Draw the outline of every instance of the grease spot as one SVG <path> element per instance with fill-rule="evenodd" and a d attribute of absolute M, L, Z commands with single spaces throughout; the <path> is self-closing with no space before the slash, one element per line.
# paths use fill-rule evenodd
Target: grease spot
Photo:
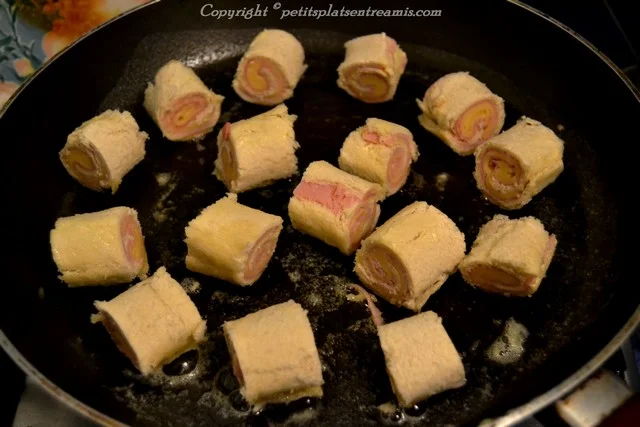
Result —
<path fill-rule="evenodd" d="M 522 356 L 525 350 L 524 345 L 529 333 L 525 326 L 510 318 L 506 323 L 502 333 L 487 350 L 487 357 L 491 360 L 499 364 L 511 364 L 517 362 Z"/>
<path fill-rule="evenodd" d="M 436 182 L 436 187 L 439 191 L 444 192 L 447 184 L 450 179 L 450 175 L 444 172 L 437 175 L 435 180 Z"/>
<path fill-rule="evenodd" d="M 166 173 L 159 173 L 155 175 L 156 180 L 158 184 L 158 185 L 162 187 L 167 185 L 171 179 L 172 177 L 172 173 L 168 172 L 164 172 Z"/>
<path fill-rule="evenodd" d="M 185 291 L 189 294 L 196 294 L 200 292 L 201 286 L 199 282 L 196 279 L 192 278 L 186 278 L 182 280 L 181 285 Z"/>
<path fill-rule="evenodd" d="M 156 175 L 156 178 L 161 187 L 166 188 L 160 195 L 153 207 L 152 214 L 153 218 L 159 223 L 166 221 L 170 212 L 176 209 L 167 199 L 175 189 L 177 184 L 175 181 L 171 181 L 171 174 L 165 173 Z M 168 175 L 168 178 L 162 178 L 158 181 L 158 175 Z M 164 185 L 160 183 L 164 181 Z"/>

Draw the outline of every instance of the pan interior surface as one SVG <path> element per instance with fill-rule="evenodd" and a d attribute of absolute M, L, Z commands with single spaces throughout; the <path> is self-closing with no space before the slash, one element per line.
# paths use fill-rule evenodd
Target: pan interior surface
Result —
<path fill-rule="evenodd" d="M 315 159 L 335 163 L 344 138 L 370 116 L 396 122 L 411 130 L 421 153 L 404 189 L 383 202 L 379 225 L 412 201 L 423 200 L 445 212 L 462 230 L 469 248 L 482 224 L 498 213 L 505 213 L 485 200 L 475 186 L 472 157 L 460 157 L 418 125 L 416 101 L 435 80 L 449 71 L 468 70 L 506 100 L 506 130 L 523 114 L 543 122 L 565 140 L 565 170 L 556 181 L 521 210 L 507 213 L 510 217 L 536 216 L 559 240 L 555 258 L 538 292 L 530 298 L 511 298 L 483 293 L 467 285 L 456 272 L 423 308 L 438 313 L 463 359 L 467 378 L 466 386 L 436 396 L 406 412 L 380 410 L 379 406 L 394 400 L 376 333 L 364 304 L 350 299 L 349 283 L 356 282 L 352 258 L 292 229 L 287 214 L 287 202 L 301 175 L 238 196 L 241 203 L 284 217 L 285 223 L 275 254 L 262 278 L 252 287 L 241 288 L 185 270 L 184 226 L 204 208 L 225 195 L 225 188 L 212 174 L 216 153 L 215 136 L 225 122 L 247 118 L 268 109 L 242 102 L 230 87 L 236 65 L 256 30 L 194 31 L 150 34 L 137 45 L 111 90 L 95 102 L 92 112 L 71 106 L 68 112 L 28 119 L 40 129 L 25 131 L 25 142 L 46 134 L 49 140 L 29 157 L 30 166 L 13 171 L 12 178 L 22 193 L 13 201 L 20 204 L 21 214 L 11 214 L 12 228 L 7 241 L 16 251 L 10 258 L 23 286 L 9 291 L 12 298 L 28 299 L 30 323 L 6 329 L 6 333 L 24 355 L 52 381 L 82 401 L 123 422 L 144 425 L 265 425 L 295 422 L 326 426 L 392 424 L 408 421 L 419 425 L 474 424 L 525 402 L 559 382 L 596 353 L 604 340 L 593 327 L 600 316 L 606 317 L 619 286 L 616 248 L 619 243 L 618 202 L 607 189 L 601 165 L 586 135 L 559 120 L 526 88 L 512 83 L 509 78 L 478 63 L 424 46 L 402 44 L 410 59 L 393 102 L 369 106 L 351 98 L 336 86 L 336 72 L 348 34 L 311 30 L 292 30 L 305 47 L 309 67 L 286 106 L 298 117 L 295 126 L 300 171 Z M 131 206 L 139 212 L 152 271 L 163 265 L 185 288 L 208 323 L 207 341 L 198 352 L 188 352 L 152 378 L 142 378 L 117 350 L 102 327 L 89 323 L 94 301 L 112 299 L 127 286 L 69 289 L 59 282 L 49 253 L 48 234 L 57 217 L 101 210 L 114 206 Z M 259 414 L 250 414 L 239 398 L 229 371 L 230 362 L 221 328 L 222 323 L 291 298 L 302 304 L 309 314 L 323 366 L 325 396 L 320 401 L 304 400 L 285 407 L 268 407 Z M 57 157 L 68 133 L 82 122 L 109 108 L 130 111 L 149 136 L 146 159 L 127 175 L 116 195 L 101 194 L 82 188 L 66 174 Z M 143 90 L 158 68 L 170 59 L 179 59 L 193 67 L 208 87 L 225 97 L 222 117 L 213 132 L 197 145 L 165 141 L 142 107 Z M 486 352 L 512 317 L 530 331 L 521 360 L 501 366 L 488 359 Z M 380 300 L 378 305 L 387 323 L 411 315 Z M 15 147 L 25 156 L 29 148 Z"/>

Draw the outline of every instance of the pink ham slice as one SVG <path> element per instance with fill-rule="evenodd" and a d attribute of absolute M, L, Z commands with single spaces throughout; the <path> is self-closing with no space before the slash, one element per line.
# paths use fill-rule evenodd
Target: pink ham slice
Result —
<path fill-rule="evenodd" d="M 280 229 L 280 226 L 275 226 L 265 231 L 265 232 L 252 247 L 249 253 L 244 273 L 244 279 L 248 282 L 254 282 L 259 278 L 266 268 L 275 250 Z"/>
<path fill-rule="evenodd" d="M 479 177 L 480 183 L 488 199 L 495 203 L 506 207 L 517 206 L 524 191 L 526 183 L 526 178 L 519 161 L 510 154 L 501 150 L 488 147 L 481 155 L 479 159 Z"/>
<path fill-rule="evenodd" d="M 222 139 L 224 140 L 228 140 L 230 136 L 231 127 L 231 123 L 229 122 L 228 122 L 224 124 L 222 130 Z"/>
<path fill-rule="evenodd" d="M 297 198 L 314 202 L 321 205 L 325 208 L 331 211 L 334 215 L 338 215 L 342 212 L 352 207 L 363 198 L 350 189 L 340 184 L 324 182 L 311 182 L 303 180 L 295 189 L 293 195 Z"/>
<path fill-rule="evenodd" d="M 388 97 L 389 93 L 392 89 L 389 81 L 390 77 L 385 70 L 383 66 L 376 64 L 359 64 L 349 67 L 345 72 L 345 79 L 350 91 L 359 99 L 365 102 L 374 103 L 383 101 Z M 384 89 L 377 88 L 376 84 L 384 85 Z"/>
<path fill-rule="evenodd" d="M 493 100 L 489 99 L 485 99 L 475 103 L 465 110 L 456 121 L 452 131 L 454 135 L 460 143 L 471 149 L 475 148 L 493 136 L 498 125 L 498 108 Z M 486 114 L 478 114 L 478 109 L 488 113 L 488 118 Z M 474 114 L 479 117 L 473 117 Z"/>
<path fill-rule="evenodd" d="M 269 58 L 261 56 L 255 56 L 246 62 L 241 74 L 240 84 L 238 89 L 247 101 L 260 104 L 264 103 L 269 105 L 276 104 L 287 98 L 288 94 L 289 85 L 286 77 L 279 65 Z M 253 80 L 259 85 L 253 85 Z"/>
<path fill-rule="evenodd" d="M 137 355 L 129 342 L 126 338 L 122 330 L 111 316 L 106 313 L 101 313 L 96 317 L 103 325 L 120 351 L 128 358 L 136 368 L 140 370 L 140 363 Z"/>
<path fill-rule="evenodd" d="M 160 127 L 168 138 L 174 140 L 196 139 L 201 137 L 208 133 L 218 121 L 220 114 L 219 108 L 204 95 L 199 93 L 194 93 L 183 96 L 174 101 L 170 108 L 164 111 L 160 117 Z"/>
<path fill-rule="evenodd" d="M 225 182 L 230 182 L 238 178 L 238 167 L 234 148 L 230 142 L 230 137 L 231 125 L 228 121 L 222 128 L 220 138 L 218 143 L 219 145 L 219 155 L 221 159 L 221 165 L 222 173 Z"/>
<path fill-rule="evenodd" d="M 402 63 L 396 64 L 397 60 L 397 55 L 395 54 L 399 51 L 399 46 L 395 40 L 391 38 L 387 38 L 386 42 L 387 44 L 387 53 L 394 68 L 398 68 L 403 69 L 407 66 L 407 58 L 404 54 L 399 61 Z"/>
<path fill-rule="evenodd" d="M 127 260 L 130 264 L 133 270 L 139 273 L 143 266 L 145 258 L 142 232 L 138 222 L 132 215 L 125 215 L 122 220 L 121 225 L 121 232 L 123 247 Z"/>
<path fill-rule="evenodd" d="M 395 57 L 395 53 L 397 52 L 399 46 L 395 40 L 391 38 L 387 38 L 386 40 L 387 48 L 387 53 L 392 61 L 394 61 Z"/>
<path fill-rule="evenodd" d="M 349 224 L 349 233 L 351 245 L 349 249 L 350 251 L 354 251 L 359 245 L 362 239 L 370 234 L 374 229 L 379 217 L 379 208 L 376 202 L 374 193 L 370 192 L 362 198 Z"/>
<path fill-rule="evenodd" d="M 389 147 L 395 147 L 390 157 L 387 167 L 387 185 L 389 194 L 394 194 L 406 181 L 409 174 L 412 160 L 410 144 L 412 137 L 404 133 L 396 133 L 382 136 L 373 130 L 365 128 L 361 133 L 363 140 L 372 144 L 380 144 Z"/>
<path fill-rule="evenodd" d="M 363 140 L 372 144 L 379 144 L 381 143 L 380 136 L 379 134 L 373 131 L 369 130 L 365 128 L 361 133 Z"/>
<path fill-rule="evenodd" d="M 86 187 L 94 190 L 99 191 L 108 186 L 110 179 L 110 173 L 104 160 L 100 154 L 95 150 L 93 146 L 86 146 L 86 150 L 81 150 L 75 147 L 68 148 L 65 153 L 65 163 L 69 164 L 73 176 Z"/>
<path fill-rule="evenodd" d="M 487 265 L 479 265 L 474 267 L 465 274 L 468 281 L 474 285 L 479 287 L 489 292 L 499 293 L 516 296 L 527 296 L 532 294 L 536 291 L 542 277 L 526 276 L 510 272 L 497 266 Z M 557 244 L 557 240 L 555 235 L 551 235 L 546 246 L 542 262 L 542 271 L 546 272 L 555 251 Z"/>
<path fill-rule="evenodd" d="M 394 252 L 385 246 L 377 245 L 371 245 L 365 251 L 362 256 L 363 262 L 364 275 L 368 277 L 369 286 L 377 293 L 389 301 L 402 301 L 409 297 L 411 285 L 408 273 L 402 263 Z"/>
<path fill-rule="evenodd" d="M 398 191 L 401 186 L 405 183 L 409 173 L 412 160 L 408 149 L 404 146 L 398 146 L 393 152 L 387 166 L 387 185 L 389 193 L 392 194 Z"/>
<path fill-rule="evenodd" d="M 241 387 L 244 387 L 244 378 L 242 370 L 234 348 L 233 344 L 230 339 L 226 339 L 226 343 L 231 357 L 232 365 L 232 371 L 238 382 Z"/>
<path fill-rule="evenodd" d="M 373 301 L 372 297 L 362 286 L 355 284 L 350 285 L 360 296 L 364 297 L 367 302 L 367 306 L 371 314 L 373 322 L 376 326 L 380 326 L 384 324 L 384 320 L 380 311 L 376 306 Z"/>
<path fill-rule="evenodd" d="M 378 219 L 379 214 L 374 191 L 363 194 L 358 194 L 351 189 L 339 183 L 319 182 L 309 182 L 303 180 L 294 191 L 294 197 L 316 203 L 328 210 L 335 216 L 340 216 L 346 211 L 355 207 L 354 211 L 351 215 L 348 223 L 350 250 L 354 250 L 359 244 L 361 240 L 373 230 Z"/>

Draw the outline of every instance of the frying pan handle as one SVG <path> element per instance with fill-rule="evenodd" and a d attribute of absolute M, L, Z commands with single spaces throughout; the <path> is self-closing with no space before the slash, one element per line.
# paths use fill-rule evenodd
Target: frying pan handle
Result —
<path fill-rule="evenodd" d="M 612 426 L 634 425 L 640 413 L 640 394 L 635 394 L 619 377 L 607 370 L 603 369 L 592 377 L 566 397 L 556 403 L 556 410 L 563 420 L 573 427 Z"/>

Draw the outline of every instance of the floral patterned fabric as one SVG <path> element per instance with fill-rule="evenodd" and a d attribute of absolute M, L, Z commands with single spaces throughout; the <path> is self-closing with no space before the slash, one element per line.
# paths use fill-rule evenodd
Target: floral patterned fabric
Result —
<path fill-rule="evenodd" d="M 0 0 L 0 109 L 22 82 L 26 79 L 41 65 L 69 44 L 88 31 L 122 13 L 149 0 Z"/>

